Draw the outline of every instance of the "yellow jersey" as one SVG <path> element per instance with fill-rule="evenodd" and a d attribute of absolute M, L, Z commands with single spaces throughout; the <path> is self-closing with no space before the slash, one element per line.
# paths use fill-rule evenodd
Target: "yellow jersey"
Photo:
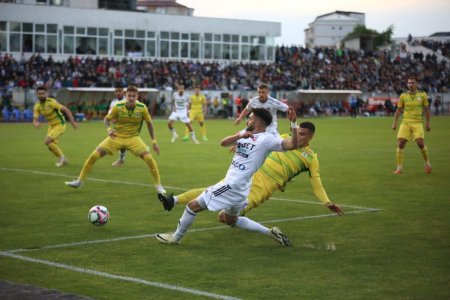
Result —
<path fill-rule="evenodd" d="M 194 94 L 190 96 L 190 104 L 191 104 L 190 108 L 191 112 L 202 112 L 203 110 L 203 106 L 206 105 L 206 97 L 202 94 L 196 95 Z"/>
<path fill-rule="evenodd" d="M 403 115 L 402 122 L 419 122 L 421 123 L 423 119 L 422 114 L 423 116 L 423 107 L 428 107 L 429 105 L 428 98 L 426 93 L 421 91 L 416 91 L 416 93 L 412 94 L 405 92 L 401 94 L 398 102 L 397 106 L 404 109 Z"/>
<path fill-rule="evenodd" d="M 62 105 L 53 98 L 46 98 L 43 104 L 40 101 L 36 102 L 33 109 L 34 117 L 36 120 L 41 114 L 47 120 L 50 125 L 65 124 L 65 118 L 61 110 Z"/>
<path fill-rule="evenodd" d="M 116 136 L 124 138 L 139 136 L 143 121 L 149 122 L 151 121 L 151 117 L 145 104 L 138 101 L 133 109 L 126 108 L 126 100 L 121 101 L 116 103 L 109 112 L 106 117 L 109 120 L 113 120 L 114 122 L 113 127 L 116 131 Z"/>

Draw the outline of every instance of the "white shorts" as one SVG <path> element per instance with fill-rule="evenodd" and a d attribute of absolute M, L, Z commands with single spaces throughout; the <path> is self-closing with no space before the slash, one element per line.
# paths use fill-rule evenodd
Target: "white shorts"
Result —
<path fill-rule="evenodd" d="M 246 200 L 250 190 L 250 188 L 244 189 L 240 189 L 232 188 L 226 182 L 220 182 L 208 188 L 198 197 L 198 201 L 200 205 L 204 208 L 206 208 L 210 211 L 214 211 L 225 210 L 225 213 L 232 216 L 238 216 L 240 211 L 245 207 Z"/>
<path fill-rule="evenodd" d="M 189 123 L 190 121 L 190 120 L 187 114 L 187 111 L 174 111 L 176 112 L 172 112 L 169 117 L 169 120 L 177 121 L 178 120 L 184 123 Z"/>

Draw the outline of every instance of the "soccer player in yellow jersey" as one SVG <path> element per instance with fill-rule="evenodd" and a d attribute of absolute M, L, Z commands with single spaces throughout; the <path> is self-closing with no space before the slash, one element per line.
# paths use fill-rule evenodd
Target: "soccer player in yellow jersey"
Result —
<path fill-rule="evenodd" d="M 145 104 L 137 101 L 138 95 L 138 88 L 131 85 L 127 87 L 126 96 L 126 100 L 118 102 L 110 111 L 104 120 L 108 133 L 108 137 L 98 145 L 85 162 L 78 179 L 71 181 L 65 182 L 66 185 L 76 188 L 81 187 L 85 179 L 98 159 L 102 158 L 107 154 L 111 155 L 121 149 L 125 149 L 144 160 L 150 169 L 151 174 L 153 178 L 156 190 L 160 193 L 166 192 L 160 182 L 160 176 L 157 164 L 150 153 L 148 147 L 139 136 L 143 120 L 147 123 L 147 128 L 152 140 L 153 148 L 156 154 L 159 154 L 159 147 L 156 140 L 151 117 Z"/>
<path fill-rule="evenodd" d="M 190 100 L 188 108 L 189 112 L 189 118 L 191 122 L 198 121 L 200 126 L 200 130 L 202 135 L 203 141 L 208 141 L 206 134 L 206 129 L 204 121 L 204 117 L 207 111 L 207 106 L 206 97 L 200 92 L 200 88 L 196 86 L 194 94 L 190 96 Z M 190 138 L 188 137 L 189 131 L 187 127 L 185 129 L 185 135 L 182 140 L 187 142 Z"/>
<path fill-rule="evenodd" d="M 417 143 L 425 162 L 425 172 L 430 175 L 432 168 L 429 159 L 429 155 L 428 150 L 424 142 L 423 117 L 422 118 L 423 111 L 425 111 L 426 131 L 430 131 L 430 120 L 431 116 L 427 94 L 424 92 L 417 90 L 418 83 L 416 77 L 410 77 L 407 82 L 408 91 L 401 94 L 397 105 L 397 109 L 394 115 L 394 119 L 392 127 L 393 131 L 397 129 L 397 125 L 400 114 L 403 112 L 403 118 L 397 134 L 398 147 L 396 152 L 397 168 L 393 173 L 396 174 L 401 174 L 402 172 L 404 149 L 407 142 L 413 140 Z"/>
<path fill-rule="evenodd" d="M 316 197 L 330 209 L 340 215 L 344 214 L 341 208 L 330 201 L 322 185 L 319 172 L 319 164 L 317 154 L 309 147 L 309 143 L 314 136 L 315 128 L 314 124 L 310 122 L 302 122 L 299 126 L 298 134 L 299 136 L 299 148 L 284 152 L 271 152 L 260 169 L 253 175 L 251 189 L 245 206 L 241 211 L 241 215 L 244 215 L 252 209 L 257 207 L 270 198 L 273 192 L 277 190 L 284 191 L 287 183 L 302 172 L 308 172 L 311 184 Z M 176 203 L 187 203 L 191 200 L 196 198 L 205 188 L 191 190 L 177 196 L 158 194 L 159 199 L 163 205 L 165 210 L 171 210 Z M 222 213 L 220 213 L 219 218 L 222 222 Z"/>
<path fill-rule="evenodd" d="M 47 92 L 46 88 L 41 86 L 37 88 L 37 96 L 39 101 L 35 103 L 33 111 L 34 111 L 33 126 L 37 128 L 40 127 L 39 116 L 42 115 L 48 122 L 48 128 L 47 135 L 44 142 L 48 147 L 49 149 L 58 159 L 55 166 L 60 167 L 68 163 L 67 159 L 58 145 L 59 137 L 65 132 L 66 126 L 66 121 L 62 112 L 66 115 L 73 128 L 75 129 L 79 126 L 75 121 L 71 112 L 67 107 L 57 102 L 57 100 L 53 98 L 49 98 Z"/>

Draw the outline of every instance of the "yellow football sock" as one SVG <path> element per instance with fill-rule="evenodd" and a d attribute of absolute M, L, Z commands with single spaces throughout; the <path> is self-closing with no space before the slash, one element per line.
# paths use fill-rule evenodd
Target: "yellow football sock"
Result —
<path fill-rule="evenodd" d="M 421 149 L 421 153 L 426 163 L 427 162 L 428 164 L 429 160 L 429 157 L 428 150 L 426 146 L 423 146 L 425 147 Z"/>
<path fill-rule="evenodd" d="M 200 125 L 200 130 L 203 137 L 206 137 L 206 127 L 204 123 L 201 127 Z"/>
<path fill-rule="evenodd" d="M 397 166 L 399 168 L 401 168 L 403 164 L 404 150 L 404 149 L 397 148 L 396 154 Z"/>
<path fill-rule="evenodd" d="M 57 157 L 58 157 L 58 158 L 63 156 L 62 150 L 61 150 L 57 144 L 53 142 L 53 143 L 48 144 L 48 147 L 51 152 Z"/>
<path fill-rule="evenodd" d="M 158 168 L 156 161 L 153 159 L 152 155 L 148 153 L 149 154 L 145 155 L 143 159 L 149 167 L 150 169 L 151 174 L 153 178 L 154 182 L 155 185 L 159 185 L 161 184 L 159 171 Z"/>
<path fill-rule="evenodd" d="M 177 203 L 181 204 L 185 204 L 192 200 L 196 199 L 206 188 L 200 188 L 196 189 L 192 189 L 188 191 L 177 196 Z"/>
<path fill-rule="evenodd" d="M 93 166 L 96 162 L 97 160 L 101 158 L 101 157 L 100 153 L 96 150 L 94 150 L 85 162 L 81 172 L 78 179 L 81 181 L 85 181 L 84 180 L 90 172 Z"/>
<path fill-rule="evenodd" d="M 189 131 L 188 127 L 185 126 L 185 132 L 184 137 L 188 137 L 189 133 Z"/>

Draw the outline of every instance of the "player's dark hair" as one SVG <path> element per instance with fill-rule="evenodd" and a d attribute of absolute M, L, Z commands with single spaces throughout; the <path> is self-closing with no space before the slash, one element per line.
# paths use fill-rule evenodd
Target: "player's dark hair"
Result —
<path fill-rule="evenodd" d="M 39 88 L 38 86 L 36 90 L 38 91 L 43 90 L 43 91 L 47 91 L 47 89 L 43 86 L 39 86 Z"/>
<path fill-rule="evenodd" d="M 311 134 L 314 134 L 315 132 L 315 125 L 311 122 L 303 122 L 299 124 L 300 128 L 308 129 Z"/>
<path fill-rule="evenodd" d="M 114 88 L 117 89 L 122 89 L 125 87 L 121 84 L 115 84 Z"/>
<path fill-rule="evenodd" d="M 129 85 L 127 88 L 127 92 L 138 92 L 138 88 L 137 87 L 133 85 Z"/>
<path fill-rule="evenodd" d="M 268 85 L 265 83 L 261 83 L 258 87 L 258 89 L 269 89 Z"/>
<path fill-rule="evenodd" d="M 417 77 L 414 75 L 410 75 L 409 77 L 408 75 L 408 80 L 413 80 L 417 82 L 418 82 Z"/>
<path fill-rule="evenodd" d="M 266 109 L 262 108 L 255 108 L 251 110 L 253 111 L 251 112 L 255 115 L 254 116 L 260 119 L 264 122 L 266 127 L 270 125 L 272 122 L 273 117 L 272 116 L 270 112 Z"/>

